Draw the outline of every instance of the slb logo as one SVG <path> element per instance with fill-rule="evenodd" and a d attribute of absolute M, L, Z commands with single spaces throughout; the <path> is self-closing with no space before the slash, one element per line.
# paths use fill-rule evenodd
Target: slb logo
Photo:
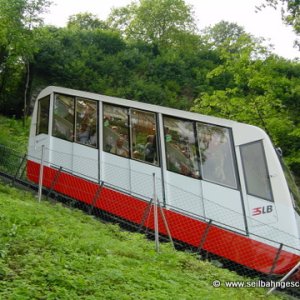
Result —
<path fill-rule="evenodd" d="M 267 205 L 269 206 L 257 207 L 252 209 L 252 216 L 255 216 L 263 214 L 271 213 L 273 210 L 273 209 L 272 205 Z"/>

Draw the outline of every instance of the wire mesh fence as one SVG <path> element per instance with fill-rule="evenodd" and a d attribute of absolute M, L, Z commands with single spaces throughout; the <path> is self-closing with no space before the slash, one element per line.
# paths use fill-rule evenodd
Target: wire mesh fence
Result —
<path fill-rule="evenodd" d="M 172 242 L 176 248 L 185 249 L 199 253 L 200 259 L 218 260 L 220 266 L 224 266 L 244 275 L 259 276 L 266 278 L 275 278 L 272 276 L 283 276 L 295 266 L 300 259 L 299 238 L 272 225 L 259 222 L 250 217 L 246 216 L 249 227 L 244 226 L 245 216 L 239 212 L 223 206 L 204 196 L 200 197 L 192 191 L 180 187 L 168 182 L 162 182 L 161 176 L 133 169 L 128 172 L 128 166 L 100 160 L 51 150 L 45 147 L 36 148 L 33 155 L 28 155 L 0 145 L 0 172 L 11 179 L 12 183 L 19 182 L 30 185 L 38 189 L 39 183 L 43 183 L 41 191 L 46 198 L 50 197 L 71 207 L 79 208 L 104 220 L 116 222 L 126 229 L 143 233 L 156 240 L 156 248 L 159 248 L 158 243 L 163 241 Z M 174 195 L 171 202 L 163 196 L 171 189 Z M 41 179 L 41 169 L 43 173 Z"/>

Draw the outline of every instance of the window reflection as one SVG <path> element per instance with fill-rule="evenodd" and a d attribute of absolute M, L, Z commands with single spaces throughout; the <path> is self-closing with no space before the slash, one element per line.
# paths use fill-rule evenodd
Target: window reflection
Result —
<path fill-rule="evenodd" d="M 62 95 L 56 94 L 55 97 L 54 103 L 53 132 L 53 136 L 69 141 L 73 141 L 74 133 L 74 98 L 69 96 Z"/>
<path fill-rule="evenodd" d="M 184 175 L 196 178 L 199 177 L 198 160 L 197 162 L 196 148 L 195 133 L 194 129 L 193 122 L 177 119 L 169 117 L 164 117 L 164 130 L 166 146 L 166 152 L 167 166 L 168 170 Z"/>
<path fill-rule="evenodd" d="M 40 99 L 38 103 L 37 125 L 36 133 L 37 135 L 43 133 L 48 134 L 49 115 L 50 97 L 51 96 L 47 96 L 47 97 Z"/>
<path fill-rule="evenodd" d="M 155 114 L 153 113 L 136 110 L 131 110 L 131 120 L 132 154 L 132 158 L 147 162 L 153 164 L 158 165 L 157 144 L 156 127 L 156 123 Z"/>
<path fill-rule="evenodd" d="M 128 118 L 128 109 L 120 107 L 104 104 L 103 131 L 104 151 L 108 152 L 125 157 L 129 157 L 129 151 Z"/>
<path fill-rule="evenodd" d="M 224 185 L 236 188 L 237 184 L 233 159 L 233 155 L 231 147 L 229 131 L 228 129 L 217 126 L 209 125 L 207 124 L 197 123 L 197 129 L 199 149 L 200 158 L 201 166 L 201 171 L 203 179 L 214 182 Z"/>
<path fill-rule="evenodd" d="M 97 102 L 92 100 L 78 98 L 76 102 L 76 141 L 82 144 L 85 144 L 96 147 L 98 146 L 97 137 Z"/>
<path fill-rule="evenodd" d="M 267 165 L 265 160 L 265 156 L 262 142 L 260 141 L 244 145 L 240 147 L 243 166 L 246 183 L 247 193 L 251 195 L 256 196 L 268 200 L 272 201 L 272 195 L 270 181 L 268 174 Z"/>

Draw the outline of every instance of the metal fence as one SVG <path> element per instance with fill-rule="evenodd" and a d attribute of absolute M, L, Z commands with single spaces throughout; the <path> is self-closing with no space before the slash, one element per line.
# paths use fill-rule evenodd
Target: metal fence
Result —
<path fill-rule="evenodd" d="M 200 198 L 191 191 L 180 188 L 167 182 L 162 184 L 161 179 L 153 174 L 149 175 L 139 171 L 131 171 L 131 175 L 135 178 L 133 187 L 127 175 L 126 168 L 118 165 L 103 163 L 99 166 L 100 172 L 106 172 L 105 180 L 101 180 L 98 170 L 98 160 L 77 156 L 72 158 L 75 163 L 67 164 L 71 159 L 68 154 L 50 150 L 45 147 L 40 147 L 34 157 L 18 152 L 13 149 L 0 145 L 0 172 L 2 176 L 6 176 L 13 184 L 20 183 L 36 189 L 41 200 L 42 194 L 47 198 L 55 199 L 71 207 L 76 207 L 107 221 L 117 222 L 125 228 L 143 233 L 155 240 L 156 250 L 159 251 L 159 242 L 171 242 L 175 248 L 197 252 L 200 259 L 207 259 L 217 262 L 219 266 L 225 267 L 247 276 L 261 276 L 265 279 L 274 279 L 273 274 L 285 275 L 297 265 L 300 257 L 299 240 L 300 239 L 269 224 L 260 223 L 247 216 L 248 221 L 254 224 L 251 230 L 243 228 L 244 215 L 215 203 L 210 199 Z M 174 197 L 172 203 L 165 203 L 163 199 L 163 190 L 172 189 Z M 126 184 L 120 185 L 113 178 L 117 171 Z M 207 211 L 213 211 L 214 215 L 201 215 L 201 210 L 204 206 Z M 76 161 L 82 162 L 76 166 Z M 195 208 L 191 212 L 190 207 Z"/>

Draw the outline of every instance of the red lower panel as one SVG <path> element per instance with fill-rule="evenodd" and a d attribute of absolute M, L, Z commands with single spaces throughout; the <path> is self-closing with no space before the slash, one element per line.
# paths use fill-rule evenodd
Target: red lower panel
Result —
<path fill-rule="evenodd" d="M 259 242 L 242 235 L 211 225 L 208 230 L 203 249 L 214 254 L 263 273 L 269 273 L 277 255 L 278 249 L 265 243 Z M 108 188 L 103 188 L 99 196 L 94 205 L 98 208 L 137 224 L 141 224 L 148 203 L 133 197 Z M 178 212 L 164 209 L 165 214 L 171 234 L 173 239 L 179 240 L 193 246 L 198 247 L 202 240 L 203 234 L 208 225 L 204 222 L 197 220 Z M 98 185 L 85 179 L 66 173 L 61 172 L 54 187 L 56 191 L 91 205 L 97 192 Z M 282 275 L 289 271 L 300 259 L 298 255 L 282 250 L 278 258 L 273 274 Z M 34 182 L 38 183 L 39 164 L 28 160 L 27 165 L 27 177 Z M 43 185 L 49 188 L 58 170 L 47 167 L 44 167 L 44 176 Z M 150 229 L 154 229 L 153 217 L 153 210 L 151 210 L 145 222 L 145 226 Z M 159 226 L 161 234 L 166 234 L 166 230 L 161 216 L 159 214 Z"/>

